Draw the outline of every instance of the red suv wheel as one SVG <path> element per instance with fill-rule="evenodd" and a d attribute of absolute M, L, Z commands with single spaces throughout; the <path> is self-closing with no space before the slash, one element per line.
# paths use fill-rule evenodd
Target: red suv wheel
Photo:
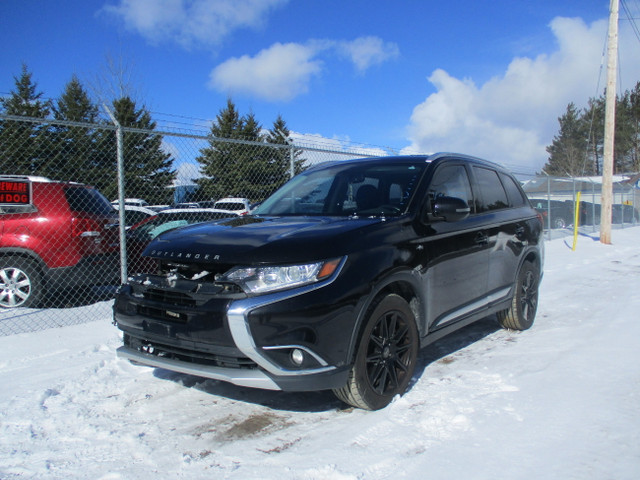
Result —
<path fill-rule="evenodd" d="M 21 307 L 30 307 L 37 306 L 41 296 L 42 288 L 42 277 L 32 261 L 20 257 L 12 256 L 2 258 L 2 267 L 0 267 L 0 307 L 6 308 Z"/>

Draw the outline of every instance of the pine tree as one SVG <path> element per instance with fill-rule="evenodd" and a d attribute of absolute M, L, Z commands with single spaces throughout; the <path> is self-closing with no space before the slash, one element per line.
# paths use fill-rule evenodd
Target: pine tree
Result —
<path fill-rule="evenodd" d="M 49 154 L 45 140 L 48 127 L 47 125 L 25 121 L 5 120 L 0 122 L 0 171 L 5 174 L 40 175 L 42 166 Z M 20 77 L 15 77 L 15 89 L 8 98 L 0 99 L 0 112 L 5 115 L 35 118 L 46 118 L 50 113 L 50 102 L 42 100 L 43 93 L 37 91 L 37 84 L 32 81 L 32 74 L 24 63 Z"/>
<path fill-rule="evenodd" d="M 87 93 L 76 76 L 74 75 L 65 88 L 64 92 L 53 107 L 54 119 L 62 121 L 75 122 L 86 124 L 86 126 L 74 126 L 62 124 L 54 124 L 51 129 L 50 134 L 51 153 L 50 157 L 42 169 L 44 175 L 56 178 L 90 184 L 95 182 L 95 166 L 92 161 L 96 156 L 97 143 L 98 138 L 94 127 L 98 121 L 98 108 L 91 101 Z"/>
<path fill-rule="evenodd" d="M 123 128 L 123 154 L 125 174 L 125 192 L 128 197 L 142 198 L 151 204 L 166 204 L 172 202 L 173 192 L 172 187 L 177 173 L 173 169 L 173 158 L 162 150 L 163 136 L 151 132 L 157 127 L 147 110 L 143 108 L 138 109 L 134 101 L 127 96 L 114 101 L 112 105 L 114 116 Z M 114 132 L 107 132 L 108 137 L 99 143 L 108 148 L 101 148 L 97 167 L 101 173 L 97 176 L 100 181 L 99 188 L 110 200 L 118 197 L 118 188 L 116 179 L 117 165 L 117 156 L 115 136 Z M 105 136 L 104 131 L 100 136 Z"/>
<path fill-rule="evenodd" d="M 631 96 L 631 92 L 627 91 L 623 96 L 617 99 L 616 112 L 616 123 L 614 143 L 614 173 L 619 174 L 629 173 L 633 171 L 636 163 L 634 156 L 634 147 L 637 143 L 637 130 L 634 126 L 633 115 L 633 109 Z"/>
<path fill-rule="evenodd" d="M 544 168 L 547 174 L 561 176 L 578 176 L 592 173 L 590 166 L 586 160 L 587 137 L 584 122 L 575 105 L 571 102 L 567 107 L 565 114 L 558 119 L 560 126 L 560 130 L 559 134 L 555 136 L 551 145 L 546 149 L 550 156 Z"/>
<path fill-rule="evenodd" d="M 235 196 L 248 197 L 249 193 L 244 191 L 240 185 L 244 173 L 243 168 L 248 147 L 242 144 L 234 142 L 222 141 L 217 139 L 246 140 L 245 135 L 249 135 L 249 140 L 257 140 L 257 134 L 252 136 L 249 128 L 245 124 L 245 119 L 241 118 L 232 100 L 228 98 L 226 108 L 222 109 L 216 117 L 216 121 L 212 124 L 209 137 L 209 146 L 200 150 L 200 155 L 196 159 L 200 165 L 200 171 L 203 177 L 195 180 L 199 187 L 199 197 L 204 200 L 216 200 L 226 196 Z"/>
<path fill-rule="evenodd" d="M 631 171 L 636 172 L 640 172 L 640 82 L 638 82 L 633 90 L 629 94 L 629 117 L 631 136 L 630 154 L 631 166 Z"/>
<path fill-rule="evenodd" d="M 304 159 L 300 158 L 303 152 L 302 150 L 294 147 L 290 138 L 290 132 L 284 120 L 280 114 L 273 123 L 272 127 L 266 137 L 268 143 L 274 145 L 289 145 L 289 148 L 272 148 L 272 157 L 270 160 L 273 166 L 274 182 L 274 190 L 284 183 L 290 177 L 292 172 L 295 176 L 303 170 Z M 290 164 L 293 160 L 293 172 Z"/>
<path fill-rule="evenodd" d="M 626 173 L 638 171 L 640 167 L 639 153 L 640 107 L 638 103 L 640 92 L 640 81 L 633 90 L 625 92 L 622 96 L 616 98 L 616 114 L 614 146 L 614 173 Z M 588 157 L 590 162 L 594 167 L 594 173 L 600 176 L 603 152 L 604 134 L 605 100 L 604 95 L 595 99 L 590 99 L 588 108 L 583 112 L 582 119 L 585 126 L 589 125 L 589 136 Z"/>
<path fill-rule="evenodd" d="M 272 130 L 266 134 L 262 132 L 262 127 L 252 113 L 241 117 L 233 101 L 229 99 L 225 108 L 221 110 L 211 128 L 209 146 L 202 149 L 197 160 L 200 164 L 200 172 L 204 177 L 196 180 L 200 188 L 201 198 L 215 200 L 227 196 L 246 197 L 253 201 L 263 201 L 290 177 L 290 150 L 286 148 L 276 148 L 272 145 L 286 145 L 289 131 L 280 115 L 276 121 Z M 295 150 L 295 174 L 301 170 L 302 160 L 297 159 L 302 152 Z M 250 145 L 225 141 L 221 139 L 243 140 L 257 143 Z"/>
<path fill-rule="evenodd" d="M 583 119 L 586 125 L 589 125 L 588 143 L 587 154 L 595 175 L 601 175 L 601 170 L 603 159 L 604 129 L 605 107 L 604 97 L 598 98 L 590 98 L 588 107 L 583 114 Z"/>

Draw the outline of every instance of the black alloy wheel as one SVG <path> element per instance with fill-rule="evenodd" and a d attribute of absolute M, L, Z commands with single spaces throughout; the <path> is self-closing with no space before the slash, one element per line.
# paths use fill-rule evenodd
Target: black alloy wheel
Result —
<path fill-rule="evenodd" d="M 391 294 L 382 298 L 372 312 L 365 327 L 353 368 L 346 386 L 334 391 L 340 399 L 351 405 L 368 410 L 377 410 L 389 404 L 395 395 L 400 395 L 404 393 L 415 369 L 418 349 L 418 333 L 414 315 L 408 303 L 399 295 Z"/>
<path fill-rule="evenodd" d="M 517 281 L 511 307 L 504 311 L 498 313 L 497 317 L 502 327 L 514 330 L 525 330 L 531 327 L 534 321 L 537 312 L 539 289 L 539 272 L 535 265 L 530 262 L 525 262 L 518 275 Z"/>

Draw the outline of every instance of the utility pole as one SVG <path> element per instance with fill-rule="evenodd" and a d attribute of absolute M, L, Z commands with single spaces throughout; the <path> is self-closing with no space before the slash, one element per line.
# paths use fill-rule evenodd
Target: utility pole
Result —
<path fill-rule="evenodd" d="M 607 48 L 607 82 L 605 102 L 605 123 L 601 203 L 601 217 L 600 242 L 604 244 L 611 244 L 612 205 L 613 181 L 612 183 L 613 171 L 614 149 L 615 117 L 616 97 L 616 79 L 618 44 L 618 20 L 619 0 L 610 0 L 610 7 L 609 26 Z"/>

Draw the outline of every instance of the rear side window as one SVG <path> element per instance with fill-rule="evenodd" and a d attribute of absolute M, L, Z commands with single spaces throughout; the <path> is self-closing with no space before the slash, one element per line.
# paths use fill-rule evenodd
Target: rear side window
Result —
<path fill-rule="evenodd" d="M 516 207 L 520 207 L 526 205 L 526 201 L 523 192 L 515 182 L 513 178 L 503 173 L 499 173 L 500 177 L 508 196 L 511 206 Z"/>
<path fill-rule="evenodd" d="M 484 212 L 507 208 L 509 205 L 508 197 L 496 171 L 481 167 L 474 167 L 474 172 L 482 200 L 480 205 L 479 212 Z"/>
<path fill-rule="evenodd" d="M 65 195 L 70 207 L 73 212 L 93 214 L 94 215 L 115 215 L 115 210 L 106 198 L 100 192 L 93 188 L 77 187 L 69 187 L 65 189 Z"/>

